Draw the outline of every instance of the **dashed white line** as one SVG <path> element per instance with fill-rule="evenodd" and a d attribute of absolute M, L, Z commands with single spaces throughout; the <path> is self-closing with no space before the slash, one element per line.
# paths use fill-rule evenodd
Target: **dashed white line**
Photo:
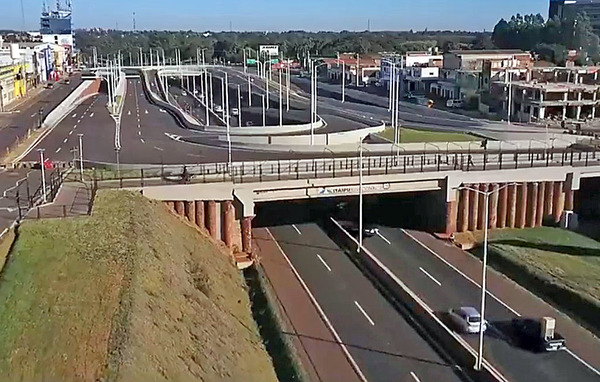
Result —
<path fill-rule="evenodd" d="M 73 114 L 72 117 L 72 118 L 76 118 L 77 114 Z"/>
<path fill-rule="evenodd" d="M 78 118 L 77 123 L 80 123 L 81 121 L 81 119 L 79 119 Z"/>
<path fill-rule="evenodd" d="M 155 146 L 154 145 L 154 149 L 158 150 L 159 151 L 163 151 L 165 150 L 159 147 Z"/>
<path fill-rule="evenodd" d="M 389 245 L 391 245 L 391 242 L 381 234 L 379 230 L 376 231 L 377 236 L 378 236 L 383 240 Z"/>
<path fill-rule="evenodd" d="M 37 113 L 35 113 L 31 115 L 31 118 L 33 118 L 37 116 Z"/>
<path fill-rule="evenodd" d="M 411 371 L 410 374 L 415 381 L 416 382 L 420 382 L 420 380 L 415 373 Z"/>
<path fill-rule="evenodd" d="M 69 136 L 72 135 L 73 131 L 74 130 L 72 130 L 71 131 L 70 130 L 68 134 Z"/>
<path fill-rule="evenodd" d="M 148 114 L 148 109 L 147 111 L 146 109 L 144 114 Z"/>
<path fill-rule="evenodd" d="M 129 109 L 128 114 L 129 115 L 131 115 L 131 111 Z"/>
<path fill-rule="evenodd" d="M 55 153 L 59 153 L 61 150 L 60 146 L 55 152 Z"/>
<path fill-rule="evenodd" d="M 91 112 L 89 116 L 90 118 L 94 116 L 94 112 L 93 112 L 92 113 Z"/>
<path fill-rule="evenodd" d="M 142 143 L 146 143 L 145 142 L 143 138 L 140 138 L 140 140 Z"/>
<path fill-rule="evenodd" d="M 141 135 L 141 131 L 138 131 L 138 135 Z"/>
<path fill-rule="evenodd" d="M 318 253 L 317 255 L 318 259 L 319 259 L 329 272 L 331 272 L 332 271 L 328 264 L 325 261 Z"/>
<path fill-rule="evenodd" d="M 365 311 L 360 304 L 356 301 L 354 301 L 354 302 L 357 307 L 366 318 L 373 327 L 375 324 L 374 322 Z"/>
<path fill-rule="evenodd" d="M 295 224 L 292 224 L 292 226 L 299 235 L 302 235 L 302 232 L 299 230 Z"/>
<path fill-rule="evenodd" d="M 420 270 L 433 281 L 439 286 L 443 285 L 442 284 L 430 274 L 424 269 L 421 267 L 419 267 Z"/>
<path fill-rule="evenodd" d="M 63 143 L 66 143 L 68 140 L 68 138 L 65 138 L 63 141 Z"/>

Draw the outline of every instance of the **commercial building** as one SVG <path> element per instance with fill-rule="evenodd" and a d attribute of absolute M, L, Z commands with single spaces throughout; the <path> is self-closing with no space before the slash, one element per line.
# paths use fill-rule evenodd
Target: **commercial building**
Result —
<path fill-rule="evenodd" d="M 596 33 L 600 32 L 600 0 L 550 0 L 549 13 L 549 18 L 557 17 L 563 20 L 566 16 L 584 12 L 589 16 L 592 26 Z"/>
<path fill-rule="evenodd" d="M 385 88 L 389 87 L 392 65 L 401 70 L 397 72 L 397 76 L 402 78 L 405 86 L 402 88 L 411 91 L 410 88 L 421 88 L 420 82 L 422 78 L 432 78 L 432 71 L 421 72 L 423 71 L 412 72 L 410 68 L 415 67 L 431 67 L 438 68 L 442 67 L 443 61 L 443 56 L 438 54 L 437 48 L 426 51 L 411 51 L 403 55 L 395 53 L 383 53 L 381 61 L 379 75 L 379 81 Z M 439 71 L 435 76 L 439 76 Z M 410 76 L 410 81 L 406 78 Z M 412 84 L 407 83 L 412 81 Z"/>
<path fill-rule="evenodd" d="M 66 5 L 61 5 L 59 0 L 57 3 L 57 8 L 54 10 L 47 9 L 44 7 L 40 21 L 40 32 L 43 43 L 62 46 L 65 51 L 65 56 L 61 67 L 57 65 L 61 70 L 67 71 L 71 71 L 73 66 L 74 48 L 74 41 L 72 33 L 71 14 L 71 5 L 70 0 L 68 0 Z"/>
<path fill-rule="evenodd" d="M 362 85 L 377 82 L 381 63 L 381 55 L 362 55 L 355 53 L 340 53 L 336 59 L 326 59 L 322 60 L 327 64 L 329 78 L 333 80 L 340 80 L 345 72 L 347 84 L 351 84 Z"/>

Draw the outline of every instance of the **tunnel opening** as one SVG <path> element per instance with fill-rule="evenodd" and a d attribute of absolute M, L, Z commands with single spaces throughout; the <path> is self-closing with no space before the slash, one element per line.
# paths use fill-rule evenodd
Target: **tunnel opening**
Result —
<path fill-rule="evenodd" d="M 391 194 L 364 195 L 363 204 L 363 224 L 370 226 L 383 226 L 418 230 L 432 233 L 445 231 L 445 193 L 441 191 L 423 191 Z M 359 196 L 344 196 L 340 197 L 321 198 L 257 203 L 255 207 L 256 215 L 253 222 L 254 227 L 266 227 L 310 223 L 322 224 L 332 218 L 340 221 L 358 223 L 359 213 Z"/>
<path fill-rule="evenodd" d="M 580 181 L 580 189 L 574 194 L 574 211 L 578 217 L 578 231 L 596 240 L 600 240 L 600 194 L 598 191 L 600 188 L 600 178 L 582 178 Z"/>

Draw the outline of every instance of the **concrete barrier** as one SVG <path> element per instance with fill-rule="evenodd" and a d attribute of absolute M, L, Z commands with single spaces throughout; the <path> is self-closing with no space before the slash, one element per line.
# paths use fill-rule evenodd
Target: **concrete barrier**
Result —
<path fill-rule="evenodd" d="M 344 230 L 338 222 L 331 217 L 327 227 L 335 239 L 339 241 L 345 248 L 349 248 L 348 254 L 353 257 L 387 290 L 403 305 L 410 311 L 422 326 L 451 357 L 461 366 L 465 368 L 472 368 L 476 358 L 476 352 L 467 342 L 449 328 L 436 316 L 434 311 L 411 290 L 378 259 L 365 248 L 361 247 L 360 253 L 355 250 L 359 245 L 356 239 Z M 474 376 L 477 380 L 483 382 L 507 382 L 509 381 L 484 358 L 483 369 Z"/>
<path fill-rule="evenodd" d="M 62 121 L 67 115 L 84 101 L 89 98 L 99 93 L 99 90 L 101 81 L 99 78 L 94 80 L 84 81 L 75 89 L 71 92 L 67 98 L 47 115 L 42 124 L 42 128 L 49 128 L 53 127 Z"/>

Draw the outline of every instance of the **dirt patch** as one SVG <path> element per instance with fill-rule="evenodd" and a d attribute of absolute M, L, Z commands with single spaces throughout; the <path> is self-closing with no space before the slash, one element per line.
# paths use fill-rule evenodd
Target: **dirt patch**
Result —
<path fill-rule="evenodd" d="M 217 381 L 276 381 L 272 363 L 265 350 L 250 311 L 250 305 L 243 279 L 230 259 L 202 233 L 169 212 L 164 205 L 127 192 L 100 191 L 91 217 L 41 222 L 25 222 L 0 282 L 1 325 L 9 329 L 0 333 L 0 373 L 11 380 L 110 381 Z"/>

